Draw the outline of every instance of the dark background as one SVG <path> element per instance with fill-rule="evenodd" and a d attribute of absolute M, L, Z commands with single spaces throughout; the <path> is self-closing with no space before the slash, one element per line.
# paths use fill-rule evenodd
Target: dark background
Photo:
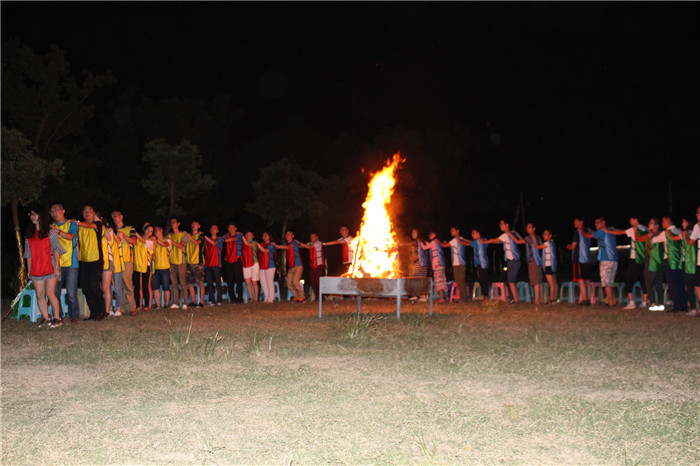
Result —
<path fill-rule="evenodd" d="M 260 168 L 284 156 L 307 169 L 344 180 L 323 218 L 302 218 L 292 225 L 302 239 L 315 229 L 324 240 L 335 239 L 341 222 L 358 229 L 368 172 L 377 171 L 388 157 L 400 150 L 406 161 L 399 175 L 395 222 L 400 230 L 437 228 L 446 239 L 451 225 L 460 226 L 465 237 L 477 225 L 488 238 L 498 234 L 498 219 L 507 218 L 523 233 L 522 218 L 553 230 L 560 248 L 570 240 L 572 216 L 606 216 L 609 225 L 624 228 L 631 213 L 643 220 L 669 212 L 693 218 L 698 202 L 699 59 L 699 4 L 663 2 L 508 3 L 416 2 L 408 3 L 68 2 L 2 2 L 2 39 L 15 38 L 42 54 L 54 43 L 63 49 L 77 76 L 84 68 L 99 73 L 109 69 L 119 82 L 94 94 L 95 116 L 86 128 L 84 156 L 103 161 L 95 174 L 107 193 L 96 200 L 104 209 L 121 208 L 130 224 L 165 220 L 153 217 L 154 204 L 137 184 L 144 168 L 139 160 L 145 143 L 154 138 L 129 116 L 139 101 L 176 97 L 205 101 L 226 95 L 225 121 L 214 121 L 207 140 L 198 141 L 205 159 L 204 170 L 218 180 L 215 189 L 186 207 L 204 223 L 236 220 L 240 228 L 261 232 L 265 222 L 244 208 L 253 198 L 250 186 Z M 6 208 L 3 212 L 3 258 L 12 253 L 11 225 Z M 69 216 L 79 217 L 78 204 L 69 206 Z"/>

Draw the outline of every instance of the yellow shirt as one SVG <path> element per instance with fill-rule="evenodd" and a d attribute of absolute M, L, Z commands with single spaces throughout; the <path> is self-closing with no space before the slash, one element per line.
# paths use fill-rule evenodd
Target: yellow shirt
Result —
<path fill-rule="evenodd" d="M 103 270 L 108 270 L 110 261 L 114 263 L 114 273 L 118 273 L 122 272 L 124 268 L 122 259 L 120 255 L 120 251 L 116 239 L 115 234 L 112 229 L 107 229 L 102 239 L 102 246 L 104 263 Z M 107 236 L 111 236 L 111 240 L 107 240 Z"/>
<path fill-rule="evenodd" d="M 202 244 L 197 244 L 189 240 L 186 244 L 186 250 L 187 264 L 201 264 L 202 258 L 200 252 Z M 191 235 L 197 240 L 202 240 L 203 236 L 203 232 L 200 232 L 196 235 Z"/>
<path fill-rule="evenodd" d="M 123 240 L 119 246 L 121 253 L 122 259 L 125 263 L 132 262 L 132 247 L 127 241 Z M 125 237 L 130 237 L 131 232 L 133 227 L 124 225 L 122 228 L 117 229 L 116 233 L 122 232 Z"/>
<path fill-rule="evenodd" d="M 60 267 L 69 267 L 73 266 L 77 267 L 77 263 L 73 265 L 73 259 L 74 249 L 73 244 L 75 240 L 76 244 L 76 251 L 77 249 L 77 242 L 78 238 L 76 237 L 70 240 L 62 238 L 59 234 L 59 241 L 61 245 L 66 252 L 60 256 Z M 58 230 L 68 233 L 70 228 L 74 224 L 75 220 L 67 220 L 60 226 L 54 222 Z"/>
<path fill-rule="evenodd" d="M 78 238 L 79 256 L 79 261 L 84 262 L 95 262 L 99 260 L 98 239 L 95 229 L 79 226 Z"/>
<path fill-rule="evenodd" d="M 142 242 L 139 239 L 134 246 L 132 260 L 133 258 L 133 268 L 135 272 L 146 273 L 150 264 L 153 253 L 153 249 L 152 240 L 148 239 L 146 241 L 151 241 L 151 247 L 149 248 L 147 244 Z"/>
<path fill-rule="evenodd" d="M 170 268 L 170 264 L 168 248 L 161 246 L 156 240 L 154 259 L 154 270 L 165 270 Z"/>
<path fill-rule="evenodd" d="M 170 264 L 174 265 L 178 265 L 183 264 L 183 257 L 184 253 L 183 249 L 181 249 L 171 244 L 169 258 Z M 185 235 L 184 231 L 176 234 L 171 232 L 168 236 L 171 242 L 182 243 L 183 239 Z"/>

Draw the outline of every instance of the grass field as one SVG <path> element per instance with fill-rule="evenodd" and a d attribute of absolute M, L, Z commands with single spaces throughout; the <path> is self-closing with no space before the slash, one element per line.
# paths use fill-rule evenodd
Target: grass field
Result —
<path fill-rule="evenodd" d="M 314 304 L 232 305 L 193 311 L 165 310 L 49 329 L 9 318 L 2 326 L 2 464 L 17 464 L 641 464 L 700 464 L 700 320 L 678 314 L 586 308 L 565 304 L 539 307 L 498 303 L 435 306 L 436 316 L 427 317 L 427 303 L 405 303 L 401 322 L 395 319 L 395 302 L 366 300 L 359 318 L 353 301 L 326 302 L 322 320 Z"/>

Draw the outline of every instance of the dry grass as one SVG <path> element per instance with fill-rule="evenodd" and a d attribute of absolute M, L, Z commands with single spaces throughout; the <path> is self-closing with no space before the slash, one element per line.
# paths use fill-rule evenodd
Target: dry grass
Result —
<path fill-rule="evenodd" d="M 447 463 L 524 464 L 697 464 L 700 460 L 700 411 L 698 350 L 700 320 L 672 314 L 559 306 L 452 304 L 437 306 L 435 317 L 427 317 L 427 303 L 406 303 L 399 323 L 393 302 L 365 300 L 361 317 L 354 316 L 355 303 L 335 300 L 324 305 L 324 319 L 318 320 L 316 305 L 230 305 L 191 312 L 162 310 L 143 315 L 66 325 L 58 329 L 37 328 L 25 320 L 2 323 L 2 464 L 443 464 Z"/>

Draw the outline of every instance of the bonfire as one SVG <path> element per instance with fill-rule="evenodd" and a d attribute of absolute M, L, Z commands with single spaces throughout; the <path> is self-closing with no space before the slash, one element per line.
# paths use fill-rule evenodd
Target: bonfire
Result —
<path fill-rule="evenodd" d="M 403 161 L 397 152 L 381 171 L 372 175 L 366 200 L 363 204 L 364 214 L 360 230 L 353 240 L 354 257 L 352 266 L 345 276 L 356 278 L 400 278 L 400 268 L 398 260 L 398 245 L 388 209 L 397 179 L 397 171 Z"/>

